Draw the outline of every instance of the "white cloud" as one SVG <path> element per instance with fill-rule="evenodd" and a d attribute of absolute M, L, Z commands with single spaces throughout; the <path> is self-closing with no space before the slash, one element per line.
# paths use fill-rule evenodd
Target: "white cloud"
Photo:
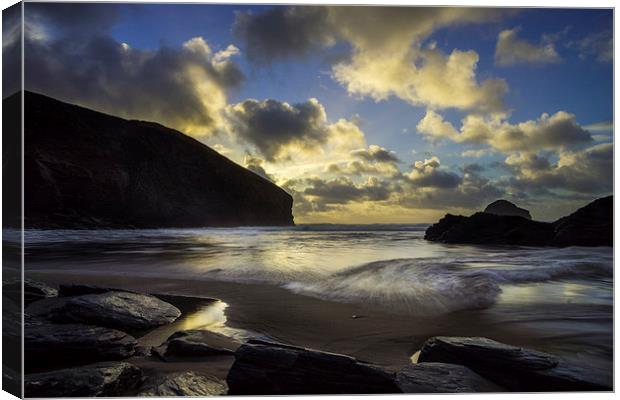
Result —
<path fill-rule="evenodd" d="M 498 65 L 507 66 L 523 63 L 534 64 L 547 64 L 560 62 L 561 58 L 557 52 L 553 43 L 548 41 L 544 41 L 537 45 L 522 39 L 518 38 L 517 34 L 520 29 L 516 29 L 505 30 L 499 33 L 495 54 L 495 61 Z"/>

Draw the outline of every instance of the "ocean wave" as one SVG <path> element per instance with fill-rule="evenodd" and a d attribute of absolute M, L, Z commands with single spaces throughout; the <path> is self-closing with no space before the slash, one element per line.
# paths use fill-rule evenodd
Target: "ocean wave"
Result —
<path fill-rule="evenodd" d="M 436 260 L 414 259 L 397 259 L 373 262 L 338 272 L 320 281 L 310 282 L 297 281 L 284 284 L 284 287 L 296 293 L 345 302 L 366 303 L 393 308 L 417 315 L 429 315 L 460 310 L 488 308 L 493 305 L 502 291 L 501 285 L 542 282 L 563 279 L 600 277 L 605 278 L 613 276 L 611 266 L 604 263 L 574 262 L 560 262 L 546 266 L 510 266 L 499 268 L 474 268 L 452 263 L 441 263 Z"/>

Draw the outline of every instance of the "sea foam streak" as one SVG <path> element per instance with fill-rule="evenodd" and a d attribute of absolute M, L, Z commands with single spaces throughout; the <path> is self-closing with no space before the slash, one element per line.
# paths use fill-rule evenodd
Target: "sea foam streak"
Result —
<path fill-rule="evenodd" d="M 547 267 L 537 266 L 528 267 L 518 266 L 502 268 L 470 268 L 456 264 L 439 263 L 435 260 L 413 259 L 398 259 L 373 262 L 342 271 L 318 282 L 293 282 L 283 285 L 288 289 L 297 293 L 346 302 L 367 303 L 394 308 L 418 315 L 427 315 L 467 309 L 485 308 L 494 304 L 501 291 L 501 284 L 512 284 L 545 282 L 558 279 L 612 277 L 612 271 L 609 265 L 597 263 L 577 262 L 558 262 Z"/>

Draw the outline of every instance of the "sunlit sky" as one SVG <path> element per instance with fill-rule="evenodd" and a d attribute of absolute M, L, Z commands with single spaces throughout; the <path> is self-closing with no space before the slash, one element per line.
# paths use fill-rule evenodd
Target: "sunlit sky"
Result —
<path fill-rule="evenodd" d="M 432 222 L 447 212 L 468 214 L 501 197 L 530 209 L 535 219 L 552 220 L 612 191 L 613 137 L 612 10 L 329 7 L 159 4 L 26 4 L 26 89 L 127 118 L 153 120 L 186 133 L 286 189 L 294 198 L 295 222 L 372 223 Z"/>

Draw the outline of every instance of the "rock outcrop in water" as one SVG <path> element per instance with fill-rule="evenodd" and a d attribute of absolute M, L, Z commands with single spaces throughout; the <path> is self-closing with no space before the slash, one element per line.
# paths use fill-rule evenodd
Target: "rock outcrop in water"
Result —
<path fill-rule="evenodd" d="M 25 120 L 24 187 L 25 226 L 36 228 L 134 228 L 271 225 L 276 226 L 293 225 L 292 197 L 273 183 L 236 164 L 198 141 L 179 132 L 151 122 L 126 120 L 55 100 L 35 93 L 24 92 L 25 109 L 28 116 Z M 20 92 L 2 101 L 7 114 L 20 113 Z M 8 158 L 9 163 L 21 162 L 19 157 Z"/>
<path fill-rule="evenodd" d="M 528 210 L 518 207 L 513 203 L 506 200 L 501 199 L 496 201 L 495 201 L 487 206 L 484 211 L 486 213 L 498 215 L 514 216 L 518 216 L 526 218 L 531 220 L 532 218 Z"/>
<path fill-rule="evenodd" d="M 613 246 L 613 196 L 608 196 L 594 201 L 570 215 L 562 218 L 552 223 L 534 221 L 521 216 L 505 215 L 497 215 L 485 212 L 479 212 L 467 217 L 448 214 L 439 221 L 428 228 L 425 233 L 425 240 L 456 244 L 488 244 L 538 246 Z"/>

